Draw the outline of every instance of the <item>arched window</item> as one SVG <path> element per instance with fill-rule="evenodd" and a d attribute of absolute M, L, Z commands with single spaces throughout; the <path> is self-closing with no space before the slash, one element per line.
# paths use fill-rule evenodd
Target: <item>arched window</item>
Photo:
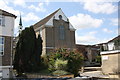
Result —
<path fill-rule="evenodd" d="M 64 40 L 65 36 L 65 31 L 64 26 L 59 26 L 59 36 L 60 40 Z"/>

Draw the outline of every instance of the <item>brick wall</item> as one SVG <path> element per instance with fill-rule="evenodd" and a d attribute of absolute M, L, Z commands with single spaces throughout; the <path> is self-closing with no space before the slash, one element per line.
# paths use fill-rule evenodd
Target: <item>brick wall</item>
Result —
<path fill-rule="evenodd" d="M 6 36 L 2 36 L 5 38 L 4 45 L 4 55 L 2 57 L 2 64 L 3 66 L 7 66 L 10 65 L 11 59 L 11 37 Z"/>

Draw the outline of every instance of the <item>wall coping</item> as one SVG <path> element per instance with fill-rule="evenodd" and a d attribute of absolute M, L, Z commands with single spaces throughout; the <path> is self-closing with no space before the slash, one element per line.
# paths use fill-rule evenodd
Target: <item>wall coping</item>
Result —
<path fill-rule="evenodd" d="M 117 55 L 120 51 L 120 50 L 115 50 L 111 51 L 104 51 L 100 52 L 101 55 L 108 54 L 116 54 L 117 52 Z"/>
<path fill-rule="evenodd" d="M 12 66 L 0 66 L 0 69 L 12 68 L 14 67 Z"/>

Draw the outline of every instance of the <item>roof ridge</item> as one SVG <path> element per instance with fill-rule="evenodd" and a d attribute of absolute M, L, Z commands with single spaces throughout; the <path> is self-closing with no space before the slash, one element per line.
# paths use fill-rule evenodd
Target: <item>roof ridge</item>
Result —
<path fill-rule="evenodd" d="M 33 25 L 36 26 L 33 28 L 37 28 L 39 23 L 41 25 L 42 25 L 48 22 L 51 18 L 51 16 L 52 18 L 54 14 L 58 12 L 61 8 L 58 9 L 49 15 L 42 19 Z"/>
<path fill-rule="evenodd" d="M 0 9 L 0 14 L 7 16 L 16 17 L 14 18 L 18 17 L 12 13 L 9 12 L 2 9 Z"/>

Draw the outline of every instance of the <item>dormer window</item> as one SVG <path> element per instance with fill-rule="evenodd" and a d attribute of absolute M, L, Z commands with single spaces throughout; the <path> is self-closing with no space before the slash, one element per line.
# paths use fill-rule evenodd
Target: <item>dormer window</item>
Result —
<path fill-rule="evenodd" d="M 4 16 L 0 16 L 0 26 L 5 26 L 5 17 Z"/>
<path fill-rule="evenodd" d="M 62 20 L 62 15 L 59 15 L 59 19 Z"/>

